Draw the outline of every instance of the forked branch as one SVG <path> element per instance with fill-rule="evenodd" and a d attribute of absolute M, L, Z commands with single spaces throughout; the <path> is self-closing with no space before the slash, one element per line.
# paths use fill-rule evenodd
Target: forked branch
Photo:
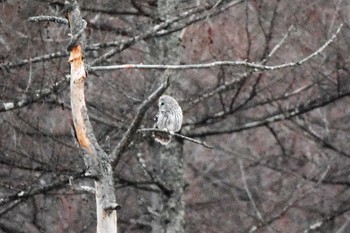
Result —
<path fill-rule="evenodd" d="M 117 165 L 122 154 L 127 149 L 136 133 L 142 122 L 142 120 L 146 112 L 150 107 L 165 91 L 169 86 L 170 85 L 169 78 L 169 73 L 165 71 L 165 80 L 163 84 L 145 100 L 143 102 L 140 106 L 138 111 L 135 117 L 132 122 L 128 128 L 127 132 L 126 132 L 121 140 L 114 150 L 113 150 L 111 154 L 111 158 L 113 159 L 112 166 L 116 166 Z"/>

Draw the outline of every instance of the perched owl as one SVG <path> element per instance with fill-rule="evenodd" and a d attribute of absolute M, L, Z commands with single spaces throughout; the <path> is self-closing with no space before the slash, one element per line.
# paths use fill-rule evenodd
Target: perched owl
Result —
<path fill-rule="evenodd" d="M 156 123 L 155 122 L 154 128 L 168 131 L 171 133 L 178 132 L 181 128 L 183 115 L 182 110 L 177 101 L 173 97 L 166 95 L 162 95 L 159 99 L 158 105 L 159 109 L 155 119 Z M 155 132 L 153 135 L 156 141 L 164 145 L 166 145 L 170 142 L 172 135 L 159 132 Z"/>

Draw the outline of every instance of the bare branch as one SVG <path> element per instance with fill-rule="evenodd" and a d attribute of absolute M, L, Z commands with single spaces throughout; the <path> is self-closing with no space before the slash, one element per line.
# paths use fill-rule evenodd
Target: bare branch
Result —
<path fill-rule="evenodd" d="M 244 185 L 244 188 L 254 209 L 258 218 L 260 219 L 261 223 L 268 226 L 268 227 L 271 231 L 273 229 L 267 225 L 261 213 L 258 209 L 256 205 L 252 195 L 250 191 L 248 186 L 246 177 L 244 169 L 242 160 L 238 160 L 241 173 L 242 180 Z"/>
<path fill-rule="evenodd" d="M 305 104 L 301 104 L 298 106 L 287 109 L 282 112 L 277 112 L 269 116 L 264 117 L 259 120 L 249 122 L 237 127 L 229 129 L 217 130 L 198 132 L 188 134 L 192 137 L 199 137 L 231 133 L 238 132 L 252 128 L 259 127 L 270 123 L 288 119 L 305 113 L 323 106 L 347 96 L 350 96 L 350 91 L 335 95 L 322 96 L 313 100 L 312 100 Z"/>
<path fill-rule="evenodd" d="M 68 25 L 68 21 L 67 19 L 55 16 L 47 16 L 41 15 L 43 16 L 39 16 L 29 17 L 28 20 L 30 22 L 52 22 L 65 25 Z"/>
<path fill-rule="evenodd" d="M 86 171 L 82 171 L 68 177 L 63 177 L 56 179 L 58 180 L 53 181 L 48 184 L 44 186 L 27 187 L 29 189 L 20 191 L 13 195 L 1 198 L 0 201 L 0 206 L 7 204 L 13 201 L 22 199 L 26 199 L 31 197 L 42 193 L 46 193 L 52 190 L 57 190 L 57 189 L 62 187 L 67 184 L 73 179 L 78 179 L 86 177 L 85 172 Z"/>
<path fill-rule="evenodd" d="M 0 112 L 3 112 L 12 110 L 24 107 L 28 105 L 38 101 L 54 93 L 56 93 L 60 92 L 65 89 L 68 85 L 69 76 L 66 76 L 64 80 L 55 83 L 52 87 L 39 90 L 35 93 L 26 96 L 26 97 L 19 100 L 10 101 L 8 102 L 4 102 L 0 101 Z"/>
<path fill-rule="evenodd" d="M 106 43 L 102 43 L 90 46 L 90 48 L 94 47 L 98 48 L 115 47 L 115 48 L 106 53 L 93 61 L 92 61 L 91 65 L 98 64 L 107 59 L 113 56 L 117 53 L 129 47 L 139 41 L 147 39 L 152 37 L 156 35 L 164 35 L 176 31 L 180 30 L 185 27 L 189 25 L 204 19 L 209 16 L 214 15 L 240 3 L 244 0 L 238 0 L 233 2 L 232 2 L 221 8 L 212 10 L 208 14 L 207 7 L 201 7 L 184 12 L 183 12 L 178 15 L 174 17 L 169 18 L 169 19 L 154 26 L 148 30 L 134 37 L 124 40 L 120 41 L 120 40 L 115 41 Z M 183 24 L 179 24 L 177 27 L 166 30 L 175 23 L 194 15 L 203 13 L 204 11 L 206 14 L 196 17 L 188 22 Z"/>
<path fill-rule="evenodd" d="M 300 119 L 296 118 L 298 119 L 292 121 L 292 122 L 304 131 L 306 136 L 308 136 L 316 142 L 320 144 L 321 146 L 334 151 L 345 157 L 350 157 L 350 154 L 346 153 L 347 152 L 342 150 L 338 148 L 337 147 L 337 146 L 333 144 L 328 140 L 326 140 L 323 138 L 316 132 L 312 129 L 310 125 Z"/>
<path fill-rule="evenodd" d="M 106 66 L 98 66 L 90 67 L 90 70 L 95 71 L 107 71 L 123 69 L 172 69 L 176 70 L 191 69 L 206 69 L 215 67 L 220 66 L 241 66 L 249 68 L 252 68 L 256 70 L 274 70 L 301 65 L 309 60 L 314 57 L 318 55 L 331 43 L 332 43 L 343 26 L 341 23 L 334 35 L 328 40 L 320 47 L 315 51 L 309 55 L 297 61 L 292 62 L 288 63 L 284 63 L 279 65 L 265 65 L 257 63 L 244 61 L 217 61 L 209 63 L 196 64 L 178 65 L 168 65 L 156 64 L 152 65 L 142 64 L 129 64 Z"/>
<path fill-rule="evenodd" d="M 165 71 L 165 80 L 162 85 L 145 100 L 143 102 L 140 106 L 138 111 L 135 117 L 129 127 L 127 131 L 123 136 L 123 137 L 115 149 L 112 151 L 111 155 L 112 161 L 113 159 L 112 165 L 115 166 L 117 165 L 122 154 L 127 148 L 131 142 L 137 130 L 141 124 L 143 118 L 146 112 L 149 108 L 165 91 L 169 86 L 170 85 L 169 78 L 169 73 Z"/>
<path fill-rule="evenodd" d="M 279 97 L 265 100 L 252 104 L 248 104 L 244 103 L 246 105 L 241 105 L 235 108 L 229 108 L 229 110 L 223 111 L 219 111 L 194 122 L 189 123 L 185 123 L 182 125 L 190 125 L 192 129 L 193 128 L 198 126 L 209 125 L 218 122 L 218 121 L 226 118 L 238 111 L 241 111 L 250 109 L 255 107 L 264 105 L 270 103 L 276 102 L 280 100 L 287 99 L 291 97 L 299 94 L 303 91 L 308 89 L 313 86 L 313 84 L 309 84 L 290 92 L 288 92 Z M 190 109 L 193 104 L 196 104 L 201 98 L 199 98 L 189 103 L 191 104 L 187 105 L 189 106 L 186 106 L 185 110 Z M 203 95 L 202 98 L 207 98 L 209 96 L 207 95 Z"/>
<path fill-rule="evenodd" d="M 243 0 L 239 0 L 230 3 L 223 7 L 211 13 L 199 16 L 192 19 L 185 23 L 179 24 L 169 29 L 168 28 L 170 25 L 188 17 L 206 12 L 207 8 L 204 7 L 190 10 L 182 13 L 175 17 L 166 21 L 156 25 L 152 28 L 133 37 L 125 40 L 121 40 L 104 43 L 99 43 L 93 44 L 86 46 L 85 51 L 91 51 L 98 50 L 103 48 L 112 47 L 116 47 L 115 49 L 110 51 L 92 62 L 91 65 L 97 64 L 119 52 L 124 50 L 128 48 L 137 42 L 141 40 L 145 40 L 150 38 L 154 36 L 162 36 L 182 29 L 189 25 L 204 19 L 208 16 L 212 16 L 240 3 Z M 57 58 L 67 57 L 70 54 L 65 51 L 62 51 L 27 59 L 25 59 L 14 62 L 1 63 L 0 68 L 10 68 L 19 67 L 31 63 L 35 63 L 49 60 Z M 96 12 L 104 13 L 104 11 L 98 10 L 93 11 L 93 9 L 87 9 L 85 10 Z M 111 14 L 122 14 L 122 12 L 117 12 L 111 11 Z M 125 14 L 134 14 L 132 11 Z M 54 18 L 50 18 L 50 20 L 54 21 Z M 42 20 L 46 17 L 52 17 L 50 16 L 45 16 Z M 135 14 L 139 14 L 137 11 Z"/>
<path fill-rule="evenodd" d="M 161 23 L 156 25 L 147 31 L 128 39 L 124 40 L 119 40 L 111 42 L 92 45 L 89 47 L 95 47 L 96 49 L 110 47 L 115 47 L 115 48 L 106 53 L 93 61 L 92 60 L 92 65 L 100 63 L 105 60 L 111 57 L 117 53 L 129 47 L 135 43 L 141 40 L 143 40 L 149 38 L 153 36 L 159 31 L 168 27 L 174 23 L 177 22 L 182 19 L 190 16 L 197 13 L 201 12 L 205 10 L 205 8 L 198 8 L 193 10 L 187 11 L 183 13 L 176 17 L 174 17 Z"/>
<path fill-rule="evenodd" d="M 248 71 L 250 72 L 246 72 L 240 75 L 239 77 L 225 83 L 219 86 L 215 89 L 201 96 L 195 99 L 190 101 L 189 105 L 187 106 L 185 110 L 188 109 L 192 108 L 192 107 L 205 99 L 209 98 L 214 95 L 220 93 L 233 87 L 236 83 L 240 82 L 245 79 L 248 75 L 252 73 L 252 70 Z M 261 61 L 260 64 L 266 64 L 266 63 L 271 56 L 277 51 L 284 42 L 287 37 L 288 37 L 293 28 L 294 27 L 289 27 L 288 31 L 280 41 L 271 51 L 266 58 Z"/>
<path fill-rule="evenodd" d="M 324 171 L 320 172 L 321 173 L 316 176 L 319 176 L 316 183 L 313 186 L 302 192 L 300 190 L 302 189 L 296 189 L 295 191 L 295 195 L 290 198 L 282 209 L 276 214 L 269 219 L 267 220 L 265 224 L 261 223 L 257 224 L 258 225 L 253 226 L 249 232 L 255 232 L 261 228 L 267 226 L 265 225 L 267 224 L 271 224 L 278 219 L 279 219 L 296 203 L 301 200 L 304 199 L 314 192 L 315 188 L 317 188 L 323 181 L 327 175 L 330 169 L 330 166 L 327 166 Z M 317 222 L 314 226 L 313 229 L 318 229 L 318 227 L 324 223 L 321 221 L 317 221 L 321 223 L 319 226 Z M 324 218 L 328 221 L 330 219 Z M 304 232 L 310 232 L 308 231 L 304 231 Z M 305 180 L 303 181 L 307 181 L 309 180 Z"/>
<path fill-rule="evenodd" d="M 63 52 L 57 52 L 53 53 L 26 59 L 15 61 L 17 62 L 11 62 L 1 63 L 0 65 L 0 69 L 4 69 L 5 70 L 17 67 L 20 67 L 25 65 L 37 63 L 59 58 L 68 57 L 69 53 L 65 51 L 61 51 Z"/>
<path fill-rule="evenodd" d="M 200 21 L 209 19 L 209 18 L 214 16 L 239 4 L 244 2 L 244 0 L 235 0 L 237 1 L 232 1 L 220 7 L 216 4 L 212 7 L 208 6 L 209 10 L 204 12 L 206 13 L 204 14 L 200 14 L 201 12 L 198 14 L 192 16 L 190 20 L 180 23 L 182 22 L 177 23 L 176 25 L 172 25 L 172 27 L 166 30 L 162 30 L 156 33 L 156 36 L 163 36 L 174 32 L 179 31 L 188 26 Z M 218 4 L 221 5 L 221 3 Z"/>
<path fill-rule="evenodd" d="M 214 147 L 209 145 L 205 142 L 191 138 L 181 134 L 176 133 L 172 133 L 168 131 L 163 130 L 154 128 L 145 128 L 137 130 L 140 132 L 160 132 L 176 136 L 176 137 L 181 138 L 188 141 L 198 144 L 210 149 L 214 149 Z"/>
<path fill-rule="evenodd" d="M 294 29 L 295 28 L 294 25 L 291 25 L 288 30 L 286 34 L 283 37 L 277 45 L 276 43 L 276 45 L 267 56 L 262 62 L 263 63 L 272 57 L 275 53 L 282 45 L 288 37 L 290 34 Z"/>

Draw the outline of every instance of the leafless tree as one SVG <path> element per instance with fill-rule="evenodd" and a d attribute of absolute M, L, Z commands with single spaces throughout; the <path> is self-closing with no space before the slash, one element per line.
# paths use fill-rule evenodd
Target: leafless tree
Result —
<path fill-rule="evenodd" d="M 120 232 L 346 232 L 349 228 L 349 182 L 348 107 L 350 90 L 349 73 L 349 2 L 345 1 L 312 0 L 308 1 L 267 0 L 205 1 L 138 0 L 118 1 L 105 0 L 64 3 L 60 1 L 0 1 L 0 132 L 0 232 L 97 232 L 114 232 L 117 227 Z M 156 100 L 164 92 L 176 98 L 184 111 L 184 125 L 168 146 L 157 144 L 152 137 L 153 119 L 157 111 Z"/>

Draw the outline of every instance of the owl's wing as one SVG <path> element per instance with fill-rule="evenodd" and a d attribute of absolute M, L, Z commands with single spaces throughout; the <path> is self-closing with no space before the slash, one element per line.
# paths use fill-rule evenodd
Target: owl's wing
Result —
<path fill-rule="evenodd" d="M 160 111 L 159 111 L 154 120 L 155 120 L 154 128 L 159 129 L 167 129 L 166 124 L 167 115 L 166 112 Z M 170 141 L 171 139 L 171 135 L 161 132 L 155 132 L 154 131 L 153 136 L 155 140 L 163 145 L 167 145 Z"/>

